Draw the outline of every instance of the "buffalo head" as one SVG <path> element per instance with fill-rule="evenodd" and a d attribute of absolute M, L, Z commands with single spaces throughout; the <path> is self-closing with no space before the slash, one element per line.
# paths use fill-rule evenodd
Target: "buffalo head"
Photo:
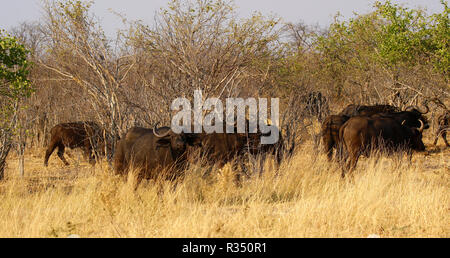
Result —
<path fill-rule="evenodd" d="M 422 134 L 425 127 L 424 123 L 419 119 L 420 126 L 419 128 L 413 127 L 408 127 L 410 131 L 410 141 L 409 143 L 411 148 L 419 151 L 423 151 L 425 150 L 425 146 L 422 140 Z M 405 120 L 402 122 L 402 126 L 405 126 L 406 121 Z"/>
<path fill-rule="evenodd" d="M 154 126 L 153 133 L 157 138 L 156 143 L 156 148 L 169 148 L 173 151 L 178 152 L 176 153 L 181 153 L 185 151 L 187 145 L 192 146 L 196 146 L 201 145 L 198 140 L 198 135 L 193 133 L 186 133 L 182 132 L 179 134 L 173 132 L 170 128 L 166 127 L 157 129 L 157 124 Z M 160 131 L 166 131 L 164 132 L 158 132 Z"/>

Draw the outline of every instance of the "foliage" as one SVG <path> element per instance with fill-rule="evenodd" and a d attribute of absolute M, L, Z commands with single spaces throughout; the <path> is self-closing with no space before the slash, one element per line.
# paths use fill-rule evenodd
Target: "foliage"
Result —
<path fill-rule="evenodd" d="M 317 37 L 316 50 L 320 53 L 321 61 L 320 74 L 335 82 L 340 82 L 338 91 L 341 90 L 345 81 L 352 81 L 360 86 L 375 79 L 373 72 L 380 74 L 379 70 L 390 77 L 396 85 L 395 90 L 401 89 L 398 85 L 401 80 L 407 81 L 408 70 L 420 66 L 422 70 L 427 69 L 429 63 L 444 79 L 448 80 L 449 52 L 448 40 L 449 36 L 448 7 L 446 2 L 442 1 L 444 10 L 441 14 L 428 15 L 421 9 L 409 9 L 386 1 L 384 2 L 376 2 L 374 11 L 365 15 L 360 15 L 347 21 L 339 21 L 338 15 L 326 35 Z"/>
<path fill-rule="evenodd" d="M 233 0 L 172 0 L 154 16 L 154 22 L 134 21 L 122 17 L 126 29 L 119 30 L 115 39 L 106 34 L 92 11 L 93 1 L 59 0 L 46 2 L 44 6 L 45 15 L 38 26 L 24 26 L 15 31 L 36 54 L 30 57 L 36 64 L 30 74 L 38 93 L 27 101 L 30 108 L 25 115 L 39 119 L 38 123 L 30 125 L 34 135 L 48 135 L 48 129 L 57 123 L 81 120 L 96 120 L 118 138 L 132 126 L 151 127 L 157 122 L 168 126 L 172 113 L 170 108 L 172 100 L 179 97 L 191 97 L 194 89 L 201 89 L 204 97 L 280 97 L 280 112 L 304 122 L 304 95 L 319 91 L 329 99 L 331 110 L 351 103 L 367 104 L 384 103 L 402 107 L 415 104 L 424 99 L 435 97 L 449 97 L 449 30 L 448 3 L 442 0 L 443 12 L 431 15 L 423 10 L 400 6 L 391 1 L 376 2 L 371 12 L 344 19 L 338 15 L 328 28 L 301 23 L 284 25 L 279 18 L 256 13 L 246 18 L 239 17 Z M 39 145 L 45 142 L 45 136 L 35 139 Z"/>
<path fill-rule="evenodd" d="M 19 109 L 19 104 L 21 99 L 29 97 L 33 91 L 30 81 L 27 79 L 30 69 L 30 63 L 27 58 L 29 52 L 16 38 L 9 35 L 5 31 L 0 31 L 0 117 L 0 179 L 2 179 L 5 165 L 5 161 L 11 147 L 12 141 L 12 137 L 17 126 L 17 116 Z"/>
<path fill-rule="evenodd" d="M 432 15 L 430 18 L 431 25 L 429 30 L 430 42 L 429 47 L 432 53 L 431 60 L 433 64 L 435 69 L 439 72 L 446 75 L 447 80 L 450 76 L 450 70 L 449 72 L 450 63 L 450 20 L 449 15 L 450 9 L 447 2 L 441 1 L 441 2 L 445 10 L 441 13 Z"/>
<path fill-rule="evenodd" d="M 32 92 L 32 88 L 30 82 L 27 78 L 30 70 L 30 62 L 26 59 L 29 52 L 24 45 L 20 44 L 16 38 L 9 35 L 3 31 L 0 31 L 0 81 L 1 85 L 0 90 L 0 95 L 8 98 L 12 100 L 16 100 L 23 97 L 29 97 Z"/>

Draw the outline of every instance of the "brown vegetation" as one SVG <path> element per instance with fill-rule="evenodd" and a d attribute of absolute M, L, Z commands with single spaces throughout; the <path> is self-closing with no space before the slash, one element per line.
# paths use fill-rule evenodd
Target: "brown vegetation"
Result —
<path fill-rule="evenodd" d="M 232 2 L 224 0 L 172 1 L 155 16 L 155 23 L 151 26 L 140 21 L 125 21 L 128 28 L 117 32 L 114 38 L 108 37 L 90 9 L 90 4 L 80 1 L 45 1 L 42 18 L 33 25 L 25 23 L 11 30 L 31 51 L 29 58 L 33 64 L 29 78 L 35 90 L 33 94 L 16 102 L 14 117 L 16 131 L 0 132 L 0 161 L 4 161 L 10 149 L 18 149 L 8 160 L 5 180 L 0 181 L 0 237 L 64 237 L 72 233 L 85 237 L 362 237 L 374 233 L 387 237 L 449 237 L 449 148 L 429 145 L 448 128 L 448 121 L 439 116 L 448 104 L 449 86 L 448 6 L 443 1 L 444 12 L 430 16 L 419 10 L 403 8 L 387 2 L 376 2 L 371 13 L 358 15 L 349 21 L 336 20 L 326 29 L 299 24 L 284 24 L 281 19 L 256 14 L 247 19 L 238 19 Z M 204 97 L 279 98 L 282 139 L 278 146 L 293 156 L 282 160 L 274 149 L 263 150 L 269 158 L 258 156 L 244 157 L 237 150 L 231 155 L 219 145 L 213 145 L 211 158 L 207 152 L 184 163 L 183 175 L 169 182 L 149 175 L 144 181 L 139 172 L 147 163 L 148 152 L 157 150 L 157 140 L 147 132 L 148 142 L 139 142 L 141 163 L 131 164 L 129 154 L 136 139 L 126 144 L 126 132 L 137 127 L 151 128 L 157 123 L 168 126 L 173 115 L 170 104 L 177 97 L 193 98 L 194 90 L 201 90 Z M 339 139 L 338 130 L 348 117 L 334 117 L 325 120 L 321 135 L 318 121 L 352 103 L 354 108 L 373 104 L 393 111 L 408 110 L 421 116 L 424 111 L 414 107 L 428 102 L 427 118 L 421 120 L 425 126 L 436 127 L 422 133 L 426 150 L 406 160 L 402 155 L 361 157 L 352 179 L 341 179 L 339 164 L 327 161 Z M 69 158 L 71 166 L 63 167 L 58 159 L 50 158 L 48 167 L 42 166 L 43 147 L 49 143 L 45 164 L 55 146 L 62 157 L 63 137 L 49 130 L 52 126 L 73 121 L 95 121 L 108 137 L 105 153 L 109 160 L 100 159 L 94 167 L 87 166 L 84 160 Z M 115 166 L 126 178 L 115 175 L 109 163 L 114 151 L 118 154 Z M 210 140 L 244 146 L 229 136 Z M 21 160 L 21 173 L 16 170 L 16 160 Z M 173 166 L 178 155 L 164 165 Z M 320 134 L 327 153 L 322 152 Z M 428 131 L 439 132 L 437 137 Z"/>

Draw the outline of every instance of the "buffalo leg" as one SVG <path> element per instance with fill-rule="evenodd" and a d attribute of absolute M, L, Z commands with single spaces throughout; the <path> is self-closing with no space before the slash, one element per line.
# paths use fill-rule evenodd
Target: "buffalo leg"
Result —
<path fill-rule="evenodd" d="M 436 146 L 440 135 L 441 133 L 441 128 L 439 128 L 436 133 L 435 139 L 433 145 Z"/>
<path fill-rule="evenodd" d="M 437 145 L 438 137 L 439 139 L 439 134 L 437 134 L 434 141 L 433 145 L 436 146 Z"/>
<path fill-rule="evenodd" d="M 446 138 L 447 134 L 446 129 L 440 129 L 436 134 L 436 135 L 433 145 L 436 145 L 438 141 L 439 136 L 441 136 L 445 143 L 448 148 L 450 145 L 448 142 Z"/>
<path fill-rule="evenodd" d="M 47 167 L 48 166 L 48 162 L 49 158 L 58 145 L 52 142 L 51 142 L 47 149 L 45 154 L 44 165 L 45 166 Z"/>
<path fill-rule="evenodd" d="M 59 145 L 58 146 L 58 151 L 57 153 L 59 157 L 63 162 L 66 166 L 69 165 L 69 164 L 65 158 L 64 156 L 64 152 L 65 146 L 61 144 Z"/>
<path fill-rule="evenodd" d="M 344 166 L 348 158 L 349 153 L 347 151 L 343 151 L 345 150 L 343 144 L 341 143 L 342 144 L 337 144 L 336 149 L 336 161 L 341 165 L 339 166 Z"/>
<path fill-rule="evenodd" d="M 346 156 L 341 156 L 341 159 L 339 161 L 342 173 L 341 172 L 341 177 L 344 178 L 346 173 L 348 172 L 348 163 L 349 163 L 348 159 L 348 155 L 344 155 Z"/>
<path fill-rule="evenodd" d="M 344 169 L 341 176 L 344 178 L 346 173 L 347 174 L 352 173 L 353 171 L 356 167 L 360 154 L 358 153 L 351 153 L 349 158 L 346 163 L 345 170 Z"/>
<path fill-rule="evenodd" d="M 113 160 L 115 174 L 118 174 L 123 175 L 127 173 L 125 170 L 126 166 L 125 153 L 121 142 L 119 142 L 117 146 L 116 152 L 115 152 Z"/>
<path fill-rule="evenodd" d="M 332 160 L 333 152 L 333 145 L 332 143 L 328 143 L 327 145 L 326 143 L 325 150 L 325 151 L 327 155 L 328 160 L 330 161 Z"/>
<path fill-rule="evenodd" d="M 88 162 L 92 165 L 95 164 L 95 159 L 92 149 L 88 148 L 87 148 L 85 149 L 84 150 L 84 155 L 87 160 L 88 158 Z"/>
<path fill-rule="evenodd" d="M 450 147 L 450 145 L 447 140 L 446 137 L 447 133 L 444 128 L 444 131 L 442 133 L 442 135 L 441 135 L 447 147 Z"/>

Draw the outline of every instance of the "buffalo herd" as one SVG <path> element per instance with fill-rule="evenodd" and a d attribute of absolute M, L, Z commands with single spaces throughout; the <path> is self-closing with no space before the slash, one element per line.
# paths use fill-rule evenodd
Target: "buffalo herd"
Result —
<path fill-rule="evenodd" d="M 189 163 L 198 161 L 199 157 L 203 157 L 206 162 L 221 167 L 229 161 L 238 160 L 247 155 L 261 155 L 262 160 L 268 155 L 273 155 L 278 164 L 285 158 L 293 154 L 294 143 L 289 148 L 283 139 L 281 131 L 279 141 L 274 144 L 262 145 L 259 140 L 264 134 L 260 132 L 254 133 L 238 133 L 235 125 L 234 133 L 174 133 L 170 127 L 160 127 L 156 125 L 152 128 L 134 127 L 130 129 L 118 140 L 114 151 L 113 164 L 115 173 L 119 175 L 127 175 L 131 168 L 138 169 L 138 179 L 150 179 L 161 177 L 168 179 L 177 177 Z M 430 111 L 425 102 L 424 109 L 414 106 L 410 106 L 402 110 L 396 107 L 388 105 L 377 105 L 367 106 L 350 104 L 336 115 L 329 115 L 322 122 L 321 135 L 325 153 L 330 161 L 333 160 L 333 150 L 335 150 L 336 160 L 342 164 L 342 176 L 356 167 L 358 159 L 362 155 L 368 156 L 375 150 L 391 153 L 402 151 L 408 152 L 410 158 L 413 150 L 420 151 L 426 150 L 421 136 L 423 131 L 429 128 L 428 120 L 424 115 Z M 111 152 L 112 144 L 105 138 L 106 132 L 96 122 L 75 122 L 59 124 L 52 128 L 50 132 L 50 142 L 45 154 L 44 165 L 47 166 L 50 155 L 58 147 L 58 157 L 68 166 L 68 163 L 64 157 L 64 151 L 65 147 L 82 149 L 86 157 L 93 163 L 96 156 L 105 155 L 105 151 Z M 449 128 L 449 111 L 437 119 L 439 123 L 435 143 L 441 135 L 447 146 L 446 133 Z"/>
<path fill-rule="evenodd" d="M 158 127 L 155 125 L 153 129 L 137 127 L 132 128 L 119 140 L 114 157 L 114 169 L 117 174 L 126 175 L 131 168 L 138 169 L 138 180 L 144 179 L 154 179 L 158 177 L 162 177 L 166 179 L 172 179 L 178 176 L 176 172 L 181 170 L 190 162 L 196 162 L 201 157 L 206 157 L 205 161 L 220 168 L 230 161 L 241 158 L 247 153 L 254 155 L 260 154 L 264 157 L 269 154 L 274 155 L 279 163 L 284 155 L 292 154 L 293 148 L 285 151 L 282 137 L 276 144 L 270 145 L 264 145 L 260 144 L 260 136 L 265 134 L 258 132 L 253 134 L 249 133 L 238 133 L 235 125 L 233 133 L 184 133 L 176 134 L 168 127 Z"/>
<path fill-rule="evenodd" d="M 286 148 L 281 134 L 278 143 L 265 145 L 260 143 L 261 136 L 268 136 L 263 132 L 248 133 L 248 120 L 246 133 L 238 133 L 236 124 L 233 133 L 174 133 L 170 127 L 156 127 L 152 128 L 134 127 L 130 128 L 118 141 L 114 152 L 113 164 L 115 173 L 121 175 L 127 175 L 130 169 L 138 169 L 138 180 L 144 179 L 153 179 L 159 177 L 174 178 L 181 169 L 189 162 L 195 162 L 199 157 L 204 157 L 207 163 L 221 167 L 230 161 L 242 158 L 245 154 L 260 155 L 264 158 L 268 155 L 273 155 L 279 164 L 284 157 L 293 153 L 294 146 Z M 99 125 L 93 122 L 60 123 L 51 129 L 51 139 L 45 155 L 44 165 L 47 166 L 48 160 L 54 149 L 58 147 L 58 155 L 65 165 L 69 164 L 63 156 L 65 147 L 74 148 L 81 148 L 91 163 L 95 162 L 94 155 L 104 155 L 105 141 L 102 137 L 103 131 Z"/>
<path fill-rule="evenodd" d="M 356 105 L 352 104 L 348 106 L 337 115 L 332 115 L 326 118 L 322 125 L 321 135 L 329 161 L 333 156 L 333 149 L 335 149 L 339 161 L 343 162 L 343 174 L 354 169 L 361 154 L 362 155 L 369 156 L 374 150 L 378 150 L 388 153 L 403 151 L 410 153 L 412 150 L 423 151 L 425 147 L 422 140 L 422 131 L 429 128 L 429 124 L 427 118 L 423 115 L 429 112 L 429 107 L 425 104 L 426 110 L 422 110 L 416 106 L 410 106 L 402 110 L 390 105 L 376 105 L 372 106 Z"/>

